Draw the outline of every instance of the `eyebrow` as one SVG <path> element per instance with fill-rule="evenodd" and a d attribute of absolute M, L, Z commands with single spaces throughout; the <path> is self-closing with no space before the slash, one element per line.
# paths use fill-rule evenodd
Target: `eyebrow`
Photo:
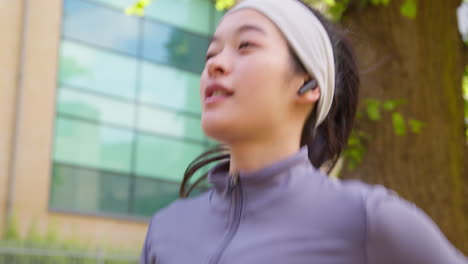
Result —
<path fill-rule="evenodd" d="M 245 24 L 247 25 L 243 25 L 236 30 L 234 34 L 240 34 L 246 31 L 255 31 L 261 33 L 262 35 L 266 35 L 266 32 L 261 28 L 257 26 L 249 24 Z M 217 36 L 213 36 L 210 41 L 209 44 L 210 44 L 213 42 L 219 41 L 219 39 Z"/>

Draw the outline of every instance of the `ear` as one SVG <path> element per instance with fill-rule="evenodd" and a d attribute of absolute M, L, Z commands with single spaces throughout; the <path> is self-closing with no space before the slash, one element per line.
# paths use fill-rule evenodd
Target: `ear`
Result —
<path fill-rule="evenodd" d="M 296 98 L 297 102 L 301 104 L 312 104 L 317 102 L 320 96 L 320 88 L 316 82 L 315 83 L 317 86 L 314 88 L 310 89 L 310 87 L 304 92 L 299 92 L 297 93 Z M 303 84 L 302 86 L 298 88 L 298 91 L 299 91 L 306 86 L 305 85 L 312 79 L 308 78 Z"/>

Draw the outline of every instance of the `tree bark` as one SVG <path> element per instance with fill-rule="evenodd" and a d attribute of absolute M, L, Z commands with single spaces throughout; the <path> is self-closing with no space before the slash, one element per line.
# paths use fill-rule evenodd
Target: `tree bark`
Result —
<path fill-rule="evenodd" d="M 361 9 L 358 3 L 353 3 L 343 18 L 343 23 L 349 30 L 351 39 L 354 44 L 362 73 L 361 100 L 370 97 L 384 100 L 391 99 L 405 99 L 407 103 L 399 108 L 404 116 L 423 121 L 426 124 L 419 135 L 408 133 L 403 136 L 397 136 L 394 132 L 390 114 L 383 115 L 381 121 L 373 122 L 363 119 L 357 121 L 356 127 L 367 132 L 371 135 L 367 145 L 367 152 L 361 165 L 354 171 L 344 173 L 343 178 L 359 178 L 367 182 L 382 184 L 396 191 L 403 197 L 413 202 L 431 216 L 450 241 L 464 253 L 468 255 L 468 154 L 464 132 L 464 104 L 461 91 L 461 81 L 464 65 L 464 50 L 461 38 L 457 30 L 456 10 L 461 0 L 446 0 L 418 1 L 418 15 L 414 20 L 400 15 L 400 6 L 404 0 L 392 0 L 389 6 L 367 6 Z"/>

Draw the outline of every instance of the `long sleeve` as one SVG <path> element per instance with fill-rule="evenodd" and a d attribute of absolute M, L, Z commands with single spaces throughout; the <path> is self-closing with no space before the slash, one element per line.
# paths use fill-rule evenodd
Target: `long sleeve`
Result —
<path fill-rule="evenodd" d="M 152 264 L 150 261 L 150 247 L 151 243 L 150 238 L 151 231 L 152 221 L 150 221 L 148 229 L 140 257 L 140 259 L 139 263 L 142 264 Z"/>
<path fill-rule="evenodd" d="M 392 263 L 407 264 L 468 264 L 468 259 L 450 243 L 432 220 L 420 209 L 414 205 L 383 188 L 379 188 L 367 197 L 366 206 L 366 247 L 368 264 L 388 264 Z"/>

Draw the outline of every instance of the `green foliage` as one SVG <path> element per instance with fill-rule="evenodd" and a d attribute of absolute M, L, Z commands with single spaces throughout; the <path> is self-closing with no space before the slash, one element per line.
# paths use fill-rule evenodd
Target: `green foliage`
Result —
<path fill-rule="evenodd" d="M 410 129 L 412 133 L 416 134 L 420 134 L 420 133 L 422 129 L 425 125 L 426 124 L 418 120 L 412 119 L 410 119 L 409 122 Z"/>
<path fill-rule="evenodd" d="M 386 6 L 390 3 L 390 0 L 370 0 L 370 3 L 374 5 L 381 5 L 379 4 Z"/>
<path fill-rule="evenodd" d="M 57 244 L 59 241 L 57 231 L 57 222 L 52 220 L 50 224 L 48 225 L 47 232 L 45 238 L 45 240 L 47 244 Z"/>
<path fill-rule="evenodd" d="M 376 121 L 381 119 L 380 111 L 381 103 L 379 100 L 369 98 L 365 100 L 366 104 L 366 107 L 368 118 L 373 121 Z"/>
<path fill-rule="evenodd" d="M 349 5 L 351 0 L 301 0 L 304 2 L 320 11 L 328 18 L 334 21 L 339 21 Z M 144 16 L 144 12 L 146 7 L 151 4 L 152 0 L 137 0 L 134 4 L 124 10 L 127 15 Z M 417 0 L 407 0 L 401 5 L 400 10 L 401 14 L 410 18 L 415 18 L 417 13 Z M 221 11 L 227 10 L 231 8 L 236 4 L 236 0 L 211 0 L 214 1 L 216 10 Z M 361 0 L 361 6 L 364 6 L 368 4 L 388 6 L 390 4 L 390 0 Z"/>
<path fill-rule="evenodd" d="M 406 134 L 406 125 L 403 117 L 401 113 L 399 112 L 393 112 L 392 115 L 392 121 L 394 129 L 395 134 L 402 136 Z"/>
<path fill-rule="evenodd" d="M 137 0 L 133 5 L 125 9 L 125 13 L 128 15 L 131 15 L 144 16 L 144 12 L 146 7 L 150 4 L 151 4 L 152 0 Z"/>
<path fill-rule="evenodd" d="M 384 110 L 391 113 L 392 118 L 392 122 L 395 134 L 401 136 L 406 134 L 408 124 L 412 133 L 419 134 L 424 125 L 424 123 L 415 119 L 409 119 L 406 121 L 402 114 L 396 110 L 397 107 L 406 103 L 405 99 L 379 101 L 381 100 L 370 98 L 364 99 L 365 107 L 368 119 L 372 121 L 377 121 L 381 120 L 381 115 L 382 110 Z"/>
<path fill-rule="evenodd" d="M 216 10 L 221 11 L 228 9 L 230 9 L 236 3 L 235 0 L 215 0 L 216 4 L 215 5 Z"/>
<path fill-rule="evenodd" d="M 26 238 L 26 240 L 29 244 L 34 245 L 41 245 L 44 243 L 44 239 L 41 236 L 38 231 L 37 222 L 37 220 L 34 220 L 28 231 Z"/>
<path fill-rule="evenodd" d="M 6 240 L 17 240 L 20 238 L 18 224 L 17 217 L 15 212 L 14 211 L 10 217 L 9 217 L 7 225 L 3 235 L 3 239 Z"/>
<path fill-rule="evenodd" d="M 60 264 L 74 263 L 87 264 L 101 263 L 112 264 L 126 264 L 135 263 L 139 252 L 130 252 L 132 251 L 113 248 L 95 249 L 77 239 L 72 238 L 65 240 L 58 239 L 57 222 L 52 222 L 48 227 L 47 233 L 44 236 L 39 233 L 36 219 L 32 223 L 24 240 L 21 238 L 18 231 L 18 222 L 16 216 L 13 216 L 8 226 L 0 243 L 0 248 L 4 248 L 25 249 L 20 251 L 15 250 L 22 253 L 10 253 L 6 252 L 0 253 L 0 263 L 20 263 L 37 263 Z M 31 249 L 34 249 L 34 255 L 29 255 Z M 43 255 L 37 253 L 43 250 Z M 112 256 L 110 259 L 103 257 Z M 49 252 L 56 252 L 51 254 Z"/>
<path fill-rule="evenodd" d="M 417 0 L 406 0 L 401 4 L 400 9 L 400 13 L 404 16 L 412 19 L 416 17 L 417 13 Z M 364 6 L 368 4 L 377 5 L 387 6 L 390 4 L 390 0 L 361 0 L 361 6 Z"/>
<path fill-rule="evenodd" d="M 405 104 L 406 101 L 404 99 L 401 99 L 397 100 L 390 100 L 384 101 L 382 105 L 384 110 L 389 111 L 394 111 L 396 107 L 400 105 Z"/>
<path fill-rule="evenodd" d="M 401 5 L 400 9 L 400 13 L 405 16 L 411 18 L 415 18 L 417 14 L 417 5 L 416 0 L 407 0 Z"/>
<path fill-rule="evenodd" d="M 364 156 L 366 152 L 365 142 L 369 137 L 369 135 L 363 131 L 354 129 L 351 133 L 347 143 L 347 148 L 343 152 L 343 156 L 346 161 L 348 169 L 352 170 L 356 168 L 361 163 Z"/>
<path fill-rule="evenodd" d="M 315 8 L 319 10 L 323 13 L 330 19 L 334 21 L 339 21 L 351 2 L 350 0 L 302 0 L 306 3 Z M 404 16 L 411 18 L 415 18 L 417 14 L 417 0 L 406 0 L 400 7 L 400 13 Z M 361 7 L 364 7 L 369 4 L 379 6 L 377 5 L 388 6 L 392 0 L 361 0 L 360 3 Z"/>
<path fill-rule="evenodd" d="M 406 100 L 402 99 L 392 100 L 384 100 L 384 101 L 373 98 L 366 98 L 363 102 L 363 109 L 357 112 L 357 119 L 361 120 L 365 116 L 370 122 L 380 122 L 384 116 L 390 114 L 395 135 L 399 136 L 403 136 L 407 134 L 407 130 L 414 134 L 420 134 L 425 126 L 424 122 L 411 118 L 405 118 L 398 109 L 398 107 L 405 104 Z M 371 139 L 370 135 L 363 130 L 354 128 L 347 143 L 347 147 L 343 152 L 343 156 L 346 162 L 348 170 L 354 170 L 361 163 L 366 152 L 366 142 Z"/>

